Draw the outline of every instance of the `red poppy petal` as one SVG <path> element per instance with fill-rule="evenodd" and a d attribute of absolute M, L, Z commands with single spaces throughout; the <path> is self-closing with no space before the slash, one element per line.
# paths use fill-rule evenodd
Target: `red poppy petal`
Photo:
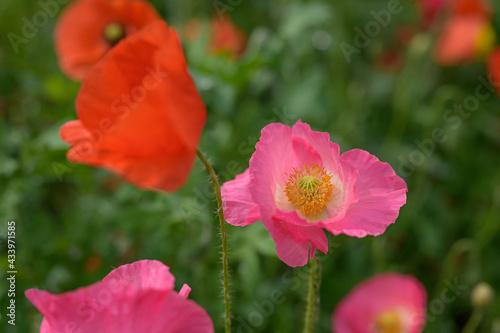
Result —
<path fill-rule="evenodd" d="M 456 0 L 451 2 L 453 14 L 457 15 L 477 15 L 485 18 L 489 18 L 492 12 L 491 5 L 487 0 Z"/>
<path fill-rule="evenodd" d="M 91 134 L 82 124 L 80 120 L 74 120 L 66 123 L 61 127 L 60 132 L 60 136 L 65 143 L 74 144 L 86 140 L 91 140 L 92 138 Z"/>

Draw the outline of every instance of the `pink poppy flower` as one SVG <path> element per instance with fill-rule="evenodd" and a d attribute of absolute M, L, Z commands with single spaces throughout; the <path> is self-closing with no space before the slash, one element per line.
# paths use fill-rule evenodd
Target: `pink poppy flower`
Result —
<path fill-rule="evenodd" d="M 222 195 L 225 201 L 224 212 L 228 223 L 238 226 L 244 226 L 261 220 L 270 233 L 275 243 L 279 258 L 290 266 L 301 266 L 307 264 L 309 254 L 312 259 L 317 249 L 327 254 L 328 244 L 323 228 L 335 235 L 342 234 L 358 237 L 382 234 L 389 224 L 395 223 L 400 207 L 406 203 L 407 185 L 394 171 L 389 164 L 380 162 L 376 157 L 363 150 L 356 149 L 340 154 L 338 145 L 331 142 L 328 134 L 314 131 L 308 125 L 298 121 L 292 128 L 278 123 L 267 125 L 263 130 L 255 152 L 250 161 L 248 169 L 233 180 L 225 183 L 222 188 Z"/>
<path fill-rule="evenodd" d="M 160 262 L 152 260 L 142 260 L 131 264 L 121 266 L 114 270 L 100 282 L 95 284 L 59 295 L 54 295 L 46 291 L 31 289 L 25 292 L 26 296 L 38 309 L 44 316 L 40 331 L 42 333 L 77 332 L 135 333 L 139 332 L 152 333 L 214 333 L 213 324 L 206 311 L 193 301 L 186 299 L 191 289 L 185 284 L 179 293 L 174 291 L 174 276 L 170 273 L 169 268 Z"/>
<path fill-rule="evenodd" d="M 373 277 L 356 286 L 337 306 L 332 317 L 332 328 L 335 333 L 421 333 L 426 321 L 426 309 L 427 295 L 424 287 L 416 278 L 395 273 L 384 273 Z"/>

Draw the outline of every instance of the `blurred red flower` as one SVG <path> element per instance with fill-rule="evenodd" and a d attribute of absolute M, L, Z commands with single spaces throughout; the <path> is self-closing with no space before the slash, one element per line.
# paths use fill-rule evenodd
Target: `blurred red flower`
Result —
<path fill-rule="evenodd" d="M 486 0 L 455 0 L 450 2 L 452 14 L 457 15 L 476 15 L 481 16 L 486 18 L 490 18 L 492 11 L 491 4 Z"/>
<path fill-rule="evenodd" d="M 97 254 L 93 254 L 86 259 L 84 265 L 84 269 L 86 273 L 91 273 L 91 274 L 96 272 L 102 267 L 103 261 L 101 255 Z"/>
<path fill-rule="evenodd" d="M 488 60 L 487 67 L 488 65 L 488 71 L 490 75 L 490 80 L 492 84 L 493 88 L 495 88 L 498 94 L 500 95 L 500 48 L 496 48 L 492 53 Z"/>
<path fill-rule="evenodd" d="M 429 28 L 433 24 L 435 20 L 439 15 L 447 6 L 451 0 L 418 0 L 417 4 L 420 9 L 421 21 L 425 29 Z"/>
<path fill-rule="evenodd" d="M 221 18 L 215 17 L 211 19 L 209 27 L 209 39 L 208 52 L 215 55 L 225 54 L 234 59 L 240 56 L 245 51 L 247 40 L 245 34 L 234 25 L 229 16 L 225 16 Z M 183 30 L 183 34 L 187 41 L 193 41 L 201 38 L 204 26 L 203 22 L 198 19 L 191 19 L 185 26 Z"/>
<path fill-rule="evenodd" d="M 454 65 L 469 62 L 486 58 L 492 50 L 496 40 L 496 36 L 490 22 L 491 10 L 488 2 L 480 0 L 457 0 L 450 3 L 451 16 L 445 24 L 441 35 L 438 40 L 434 54 L 436 61 L 443 65 Z"/>
<path fill-rule="evenodd" d="M 213 36 L 210 45 L 210 51 L 215 54 L 223 54 L 221 53 L 229 54 L 231 57 L 236 58 L 244 52 L 246 47 L 246 37 L 233 23 L 228 16 L 221 18 L 214 18 L 211 20 L 211 24 Z"/>
<path fill-rule="evenodd" d="M 55 47 L 61 69 L 66 75 L 75 80 L 82 81 L 91 69 L 102 57 L 106 52 L 126 36 L 161 18 L 154 8 L 149 2 L 142 0 L 76 0 L 65 9 L 56 25 L 55 32 Z"/>
<path fill-rule="evenodd" d="M 109 52 L 92 70 L 85 79 L 76 101 L 78 120 L 68 122 L 60 130 L 61 139 L 72 145 L 67 156 L 70 161 L 106 168 L 120 175 L 131 183 L 141 188 L 169 191 L 177 190 L 186 182 L 195 159 L 197 147 L 206 118 L 206 109 L 188 72 L 184 53 L 176 33 L 162 21 L 158 21 L 126 38 Z"/>

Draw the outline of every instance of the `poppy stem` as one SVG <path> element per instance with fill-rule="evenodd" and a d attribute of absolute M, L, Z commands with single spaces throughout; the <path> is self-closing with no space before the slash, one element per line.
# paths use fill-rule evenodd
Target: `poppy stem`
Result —
<path fill-rule="evenodd" d="M 483 316 L 483 309 L 482 309 L 475 307 L 472 314 L 462 331 L 462 333 L 475 333 L 480 324 L 482 320 Z"/>
<path fill-rule="evenodd" d="M 204 165 L 210 176 L 214 186 L 216 197 L 218 214 L 220 225 L 220 229 L 222 244 L 222 253 L 223 275 L 223 291 L 225 307 L 225 333 L 231 333 L 231 328 L 230 301 L 229 294 L 229 284 L 228 261 L 227 232 L 226 234 L 225 222 L 222 204 L 221 190 L 217 175 L 209 162 L 203 153 L 198 148 L 197 152 L 197 156 Z"/>
<path fill-rule="evenodd" d="M 309 289 L 307 299 L 306 312 L 304 322 L 304 328 L 303 333 L 312 333 L 316 321 L 318 316 L 317 312 L 320 299 L 319 296 L 319 290 L 321 279 L 320 267 L 315 257 L 310 263 Z"/>

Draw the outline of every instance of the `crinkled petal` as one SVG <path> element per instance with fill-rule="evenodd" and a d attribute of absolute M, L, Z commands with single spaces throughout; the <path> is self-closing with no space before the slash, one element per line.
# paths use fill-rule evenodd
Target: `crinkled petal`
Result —
<path fill-rule="evenodd" d="M 301 137 L 313 148 L 311 149 L 320 156 L 322 164 L 325 168 L 337 175 L 342 175 L 342 169 L 340 163 L 340 149 L 338 145 L 330 141 L 330 137 L 328 133 L 313 131 L 308 124 L 303 123 L 299 120 L 292 128 L 293 136 Z"/>
<path fill-rule="evenodd" d="M 276 245 L 276 250 L 279 258 L 286 264 L 292 267 L 302 266 L 307 264 L 310 245 L 308 242 L 297 243 L 283 222 L 262 219 L 263 224 L 270 233 Z"/>
<path fill-rule="evenodd" d="M 224 203 L 223 208 L 226 221 L 233 225 L 240 226 L 244 226 L 261 220 L 259 208 L 253 201 L 249 189 L 250 177 L 249 168 L 241 174 L 237 175 L 235 179 L 224 183 L 221 189 L 221 195 Z"/>
<path fill-rule="evenodd" d="M 277 210 L 273 217 L 273 221 L 282 222 L 286 227 L 289 232 L 294 239 L 297 243 L 308 242 L 315 248 L 313 249 L 318 249 L 326 254 L 328 250 L 328 241 L 326 236 L 324 232 L 321 227 L 316 226 L 312 223 L 308 226 L 300 225 L 297 221 L 302 219 L 298 215 L 296 211 L 287 211 Z M 278 242 L 275 240 L 276 244 Z"/>
<path fill-rule="evenodd" d="M 325 228 L 334 235 L 345 234 L 350 236 L 363 237 L 367 235 L 372 235 L 376 236 L 382 234 L 390 224 L 394 223 L 399 213 L 399 208 L 406 203 L 406 198 L 407 186 L 404 180 L 397 176 L 391 166 L 387 163 L 380 162 L 376 157 L 363 150 L 358 149 L 354 149 L 342 154 L 341 159 L 356 168 L 359 173 L 359 177 L 355 185 L 358 197 L 358 201 L 351 206 L 342 220 L 338 221 L 324 221 Z"/>

